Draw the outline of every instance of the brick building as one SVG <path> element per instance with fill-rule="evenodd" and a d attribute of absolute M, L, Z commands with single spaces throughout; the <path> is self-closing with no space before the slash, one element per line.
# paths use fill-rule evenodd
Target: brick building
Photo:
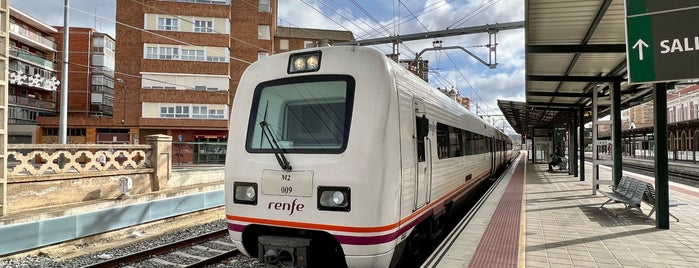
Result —
<path fill-rule="evenodd" d="M 335 43 L 350 41 L 354 41 L 353 33 L 348 31 L 328 30 L 321 29 L 297 28 L 278 26 L 275 36 L 275 51 L 279 52 L 283 52 L 297 50 L 312 47 L 331 45 Z"/>
<path fill-rule="evenodd" d="M 233 3 L 229 0 L 147 0 L 141 1 L 117 0 L 116 18 L 119 23 L 116 27 L 116 76 L 115 92 L 114 115 L 115 127 L 128 132 L 131 143 L 135 143 L 152 134 L 165 134 L 175 137 L 175 163 L 222 163 L 224 159 L 230 106 L 240 77 L 247 66 L 262 57 L 273 53 L 273 42 L 276 26 L 276 0 L 264 0 Z"/>
<path fill-rule="evenodd" d="M 68 129 L 67 133 L 68 143 L 128 143 L 129 139 L 128 132 L 111 129 L 114 124 L 112 117 L 113 113 L 114 87 L 115 40 L 110 36 L 90 28 L 69 27 L 69 61 L 68 72 Z M 37 143 L 57 143 L 58 137 L 59 116 L 43 116 L 38 119 Z M 59 31 L 53 34 L 59 48 L 57 57 L 62 59 L 64 27 L 55 27 Z M 59 64 L 58 73 L 60 78 L 63 70 L 63 64 Z M 58 112 L 62 100 L 58 97 L 56 103 Z M 61 94 L 61 88 L 57 89 L 57 97 Z"/>
<path fill-rule="evenodd" d="M 8 96 L 7 123 L 8 143 L 37 143 L 37 119 L 41 116 L 56 116 L 57 98 L 56 90 L 60 87 L 55 64 L 57 45 L 52 36 L 58 29 L 45 24 L 14 8 L 10 8 L 9 31 L 9 68 L 7 72 L 8 80 Z"/>

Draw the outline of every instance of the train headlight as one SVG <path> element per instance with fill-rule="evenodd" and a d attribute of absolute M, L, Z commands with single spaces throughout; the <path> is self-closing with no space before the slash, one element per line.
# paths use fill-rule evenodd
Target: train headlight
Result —
<path fill-rule="evenodd" d="M 321 51 L 313 51 L 311 52 L 307 52 L 291 54 L 289 58 L 288 72 L 289 74 L 294 73 L 313 72 L 319 70 L 321 61 Z"/>
<path fill-rule="evenodd" d="M 350 188 L 348 187 L 318 187 L 318 210 L 343 211 L 350 211 L 351 207 Z"/>
<path fill-rule="evenodd" d="M 257 205 L 257 184 L 255 183 L 238 182 L 234 182 L 234 203 Z"/>

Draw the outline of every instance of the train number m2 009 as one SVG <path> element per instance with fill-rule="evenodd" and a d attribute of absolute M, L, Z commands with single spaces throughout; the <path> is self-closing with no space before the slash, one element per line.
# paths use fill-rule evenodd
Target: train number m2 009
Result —
<path fill-rule="evenodd" d="M 302 171 L 291 171 L 291 172 L 279 170 L 263 170 L 261 181 L 261 193 L 267 195 L 289 196 L 308 197 L 312 196 L 313 192 L 313 171 L 308 170 Z"/>

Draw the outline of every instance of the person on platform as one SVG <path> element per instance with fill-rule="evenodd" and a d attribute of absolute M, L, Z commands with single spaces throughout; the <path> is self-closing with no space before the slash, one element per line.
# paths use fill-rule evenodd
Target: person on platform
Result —
<path fill-rule="evenodd" d="M 555 146 L 554 153 L 549 156 L 552 158 L 550 162 L 548 164 L 548 172 L 553 172 L 553 166 L 558 166 L 562 161 L 562 156 L 559 148 Z"/>

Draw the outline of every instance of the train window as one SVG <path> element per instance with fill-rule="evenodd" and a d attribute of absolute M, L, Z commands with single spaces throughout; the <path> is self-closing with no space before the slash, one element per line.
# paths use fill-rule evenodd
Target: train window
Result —
<path fill-rule="evenodd" d="M 463 142 L 464 146 L 463 147 L 463 151 L 464 155 L 473 155 L 474 153 L 474 144 L 473 135 L 474 134 L 469 131 L 464 131 L 463 134 Z"/>
<path fill-rule="evenodd" d="M 462 146 L 463 142 L 462 137 L 462 130 L 458 128 L 450 127 L 449 130 L 450 130 L 449 135 L 449 157 L 457 157 L 462 156 Z"/>
<path fill-rule="evenodd" d="M 349 126 L 351 117 L 355 83 L 353 78 L 349 76 L 331 75 L 323 75 L 280 79 L 260 84 L 255 90 L 249 123 L 246 144 L 246 151 L 253 153 L 273 153 L 275 146 L 289 153 L 340 153 L 345 150 L 348 138 Z M 263 121 L 268 127 L 261 127 Z M 270 136 L 270 140 L 266 139 L 265 135 Z"/>
<path fill-rule="evenodd" d="M 446 125 L 439 123 L 437 123 L 437 132 L 436 130 L 437 140 L 438 158 L 440 159 L 447 158 L 449 154 L 448 152 L 449 146 L 449 138 L 448 140 L 449 127 Z"/>

